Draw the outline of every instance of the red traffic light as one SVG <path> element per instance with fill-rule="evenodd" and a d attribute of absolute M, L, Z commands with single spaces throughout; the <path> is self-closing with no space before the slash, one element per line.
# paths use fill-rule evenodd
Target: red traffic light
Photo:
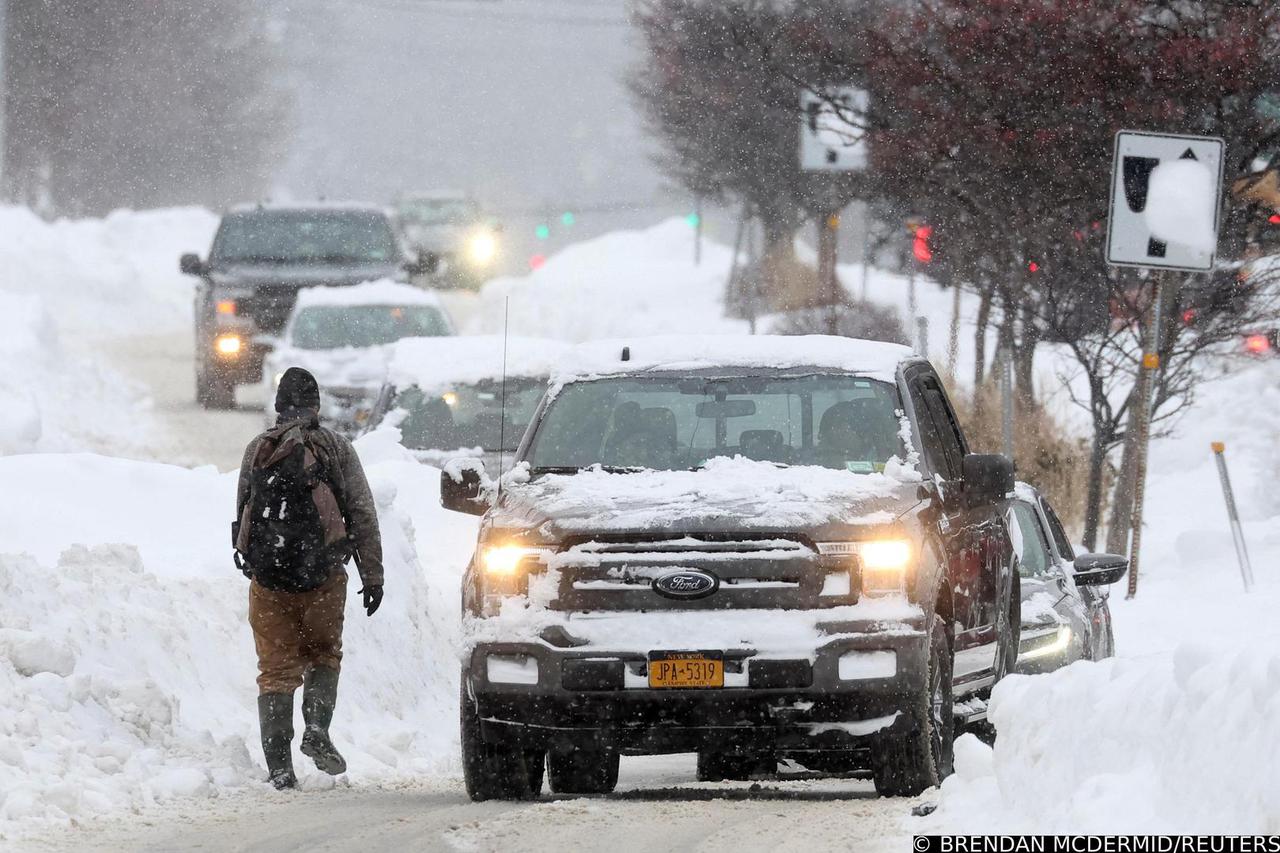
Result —
<path fill-rule="evenodd" d="M 932 226 L 920 225 L 914 229 L 913 254 L 918 263 L 926 264 L 932 261 L 933 255 L 928 242 L 932 232 Z"/>
<path fill-rule="evenodd" d="M 546 257 L 541 254 L 534 254 L 529 258 L 528 263 L 531 270 L 538 270 L 546 263 Z"/>

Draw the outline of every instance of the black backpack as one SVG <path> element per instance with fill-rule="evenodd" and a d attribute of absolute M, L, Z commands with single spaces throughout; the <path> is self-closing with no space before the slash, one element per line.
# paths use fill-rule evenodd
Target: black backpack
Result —
<path fill-rule="evenodd" d="M 334 570 L 350 557 L 351 550 L 343 514 L 320 457 L 313 450 L 305 423 L 294 422 L 277 427 L 264 435 L 252 462 L 250 494 L 234 532 L 237 564 L 263 586 L 271 590 L 297 593 L 316 589 L 330 578 Z"/>

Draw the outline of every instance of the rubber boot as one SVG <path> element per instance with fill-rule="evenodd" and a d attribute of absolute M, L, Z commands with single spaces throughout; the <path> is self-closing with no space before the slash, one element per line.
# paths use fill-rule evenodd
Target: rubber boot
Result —
<path fill-rule="evenodd" d="M 329 734 L 329 728 L 333 715 L 336 702 L 339 672 L 329 667 L 312 666 L 305 675 L 302 710 L 306 726 L 301 745 L 301 751 L 313 760 L 318 769 L 330 775 L 337 775 L 346 771 L 346 762 L 334 745 Z"/>
<path fill-rule="evenodd" d="M 296 787 L 296 777 L 292 766 L 293 710 L 293 693 L 266 693 L 258 697 L 262 745 L 269 773 L 269 781 L 277 790 Z"/>

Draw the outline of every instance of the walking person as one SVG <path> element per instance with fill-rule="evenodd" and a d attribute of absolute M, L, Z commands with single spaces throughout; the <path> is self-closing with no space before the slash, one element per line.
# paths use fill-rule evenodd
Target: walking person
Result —
<path fill-rule="evenodd" d="M 369 617 L 379 608 L 383 594 L 382 548 L 374 502 L 360 462 L 349 440 L 319 425 L 319 387 L 313 375 L 294 366 L 282 375 L 275 402 L 278 423 L 248 443 L 240 471 L 233 536 L 237 565 L 250 580 L 249 617 L 259 663 L 258 702 L 262 743 L 271 782 L 278 790 L 296 786 L 292 757 L 294 692 L 303 685 L 302 712 L 305 726 L 300 749 L 326 774 L 344 773 L 347 764 L 330 739 L 329 728 L 336 702 L 342 650 L 341 643 L 347 583 L 346 563 L 354 557 L 362 585 L 363 605 Z"/>

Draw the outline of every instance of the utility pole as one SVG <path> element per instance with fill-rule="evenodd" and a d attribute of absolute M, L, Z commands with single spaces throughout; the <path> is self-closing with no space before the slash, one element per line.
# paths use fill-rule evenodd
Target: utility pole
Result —
<path fill-rule="evenodd" d="M 6 154 L 7 148 L 6 122 L 7 112 L 8 85 L 6 64 L 8 60 L 7 54 L 8 24 L 8 0 L 0 0 L 0 200 L 4 200 L 7 194 Z"/>

